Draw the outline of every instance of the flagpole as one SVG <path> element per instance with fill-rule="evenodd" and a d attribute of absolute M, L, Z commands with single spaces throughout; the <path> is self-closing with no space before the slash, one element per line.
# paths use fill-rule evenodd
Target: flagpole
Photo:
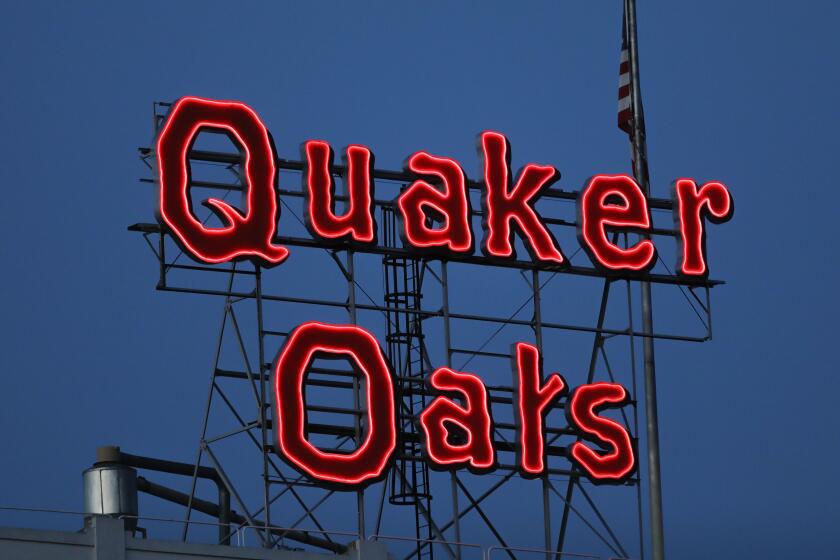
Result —
<path fill-rule="evenodd" d="M 664 540 L 658 422 L 658 412 L 656 388 L 653 330 L 651 287 L 649 282 L 643 281 L 641 285 L 642 330 L 646 334 L 643 338 L 645 416 L 646 420 L 648 475 L 649 481 L 649 501 L 652 553 L 652 560 L 664 560 Z M 634 158 L 634 174 L 644 192 L 650 194 L 643 112 L 640 89 L 636 13 L 636 0 L 625 0 L 625 8 L 631 72 L 631 95 L 633 111 L 632 127 Z"/>

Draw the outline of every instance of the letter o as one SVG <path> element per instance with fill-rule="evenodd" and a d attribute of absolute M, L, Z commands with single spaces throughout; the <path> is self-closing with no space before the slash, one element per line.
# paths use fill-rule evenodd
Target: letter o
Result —
<path fill-rule="evenodd" d="M 395 402 L 392 378 L 385 356 L 372 334 L 355 325 L 331 325 L 310 321 L 300 326 L 290 335 L 275 364 L 272 382 L 274 402 L 274 428 L 279 452 L 293 465 L 315 479 L 349 485 L 375 480 L 383 474 L 396 446 Z M 317 354 L 345 355 L 351 359 L 366 379 L 367 409 L 368 423 L 364 439 L 355 451 L 347 454 L 322 452 L 306 439 L 306 415 L 303 387 L 306 373 Z"/>

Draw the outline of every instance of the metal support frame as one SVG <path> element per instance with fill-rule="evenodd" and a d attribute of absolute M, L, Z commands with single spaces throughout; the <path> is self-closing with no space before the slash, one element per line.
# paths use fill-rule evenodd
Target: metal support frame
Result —
<path fill-rule="evenodd" d="M 292 235 L 278 237 L 277 242 L 310 251 L 326 251 L 346 283 L 345 298 L 326 299 L 277 291 L 273 271 L 242 263 L 212 266 L 187 261 L 167 231 L 157 224 L 138 223 L 128 228 L 141 234 L 158 262 L 158 290 L 219 296 L 225 301 L 215 349 L 203 422 L 192 472 L 192 486 L 184 502 L 188 522 L 193 511 L 208 513 L 207 503 L 197 497 L 196 480 L 205 469 L 213 470 L 242 513 L 231 514 L 231 524 L 254 527 L 264 547 L 281 547 L 286 539 L 325 550 L 340 551 L 346 548 L 346 530 L 330 533 L 321 518 L 324 506 L 348 494 L 320 488 L 286 465 L 273 451 L 268 383 L 270 371 L 269 355 L 281 344 L 291 327 L 271 328 L 268 306 L 287 305 L 346 310 L 351 324 L 370 319 L 384 320 L 385 347 L 395 370 L 401 440 L 397 459 L 385 480 L 355 495 L 355 535 L 379 535 L 387 511 L 411 512 L 414 544 L 405 557 L 433 558 L 433 542 L 447 541 L 442 549 L 449 558 L 460 559 L 468 521 L 470 534 L 483 529 L 512 559 L 516 558 L 489 498 L 518 479 L 513 457 L 515 425 L 500 421 L 495 423 L 494 444 L 500 456 L 497 481 L 482 491 L 467 471 L 447 475 L 451 504 L 432 503 L 432 486 L 441 480 L 428 470 L 415 422 L 420 411 L 435 396 L 425 382 L 433 368 L 428 333 L 439 333 L 445 365 L 463 370 L 473 359 L 490 360 L 507 370 L 511 355 L 491 345 L 507 327 L 531 328 L 541 353 L 547 333 L 592 333 L 593 341 L 587 378 L 591 382 L 603 369 L 614 379 L 608 352 L 619 340 L 629 341 L 633 392 L 636 396 L 635 346 L 654 339 L 700 342 L 711 337 L 710 288 L 720 283 L 712 280 L 686 280 L 670 274 L 652 273 L 627 281 L 627 313 L 625 326 L 607 326 L 608 299 L 618 279 L 581 264 L 562 269 L 516 260 L 504 263 L 480 256 L 463 257 L 419 256 L 402 246 L 396 208 L 390 200 L 375 200 L 381 242 L 375 247 L 340 244 L 325 248 L 309 238 Z M 581 474 L 565 460 L 566 447 L 574 441 L 569 428 L 546 427 L 549 464 L 534 501 L 541 503 L 545 558 L 563 553 L 573 518 L 580 521 L 614 555 L 626 556 L 626 550 L 592 496 L 581 486 Z M 510 267 L 522 271 L 529 295 L 512 314 L 468 313 L 452 310 L 450 266 Z M 328 449 L 349 450 L 362 439 L 364 407 L 360 377 L 351 369 L 315 366 L 306 380 L 307 389 L 352 391 L 353 407 L 307 403 L 308 413 L 346 416 L 350 425 L 334 425 L 310 420 L 309 437 L 335 437 Z M 633 323 L 634 304 L 629 287 L 643 282 L 679 288 L 703 326 L 700 333 L 654 332 L 647 323 L 639 330 Z M 595 324 L 569 323 L 550 316 L 557 310 L 544 304 L 542 293 L 549 283 L 566 275 L 603 278 L 604 283 Z M 224 454 L 223 443 L 241 441 L 259 455 L 262 490 L 259 496 L 244 491 L 237 482 L 243 458 Z M 226 194 L 241 191 L 238 154 L 191 150 L 191 164 L 225 166 L 238 178 L 233 183 L 193 181 L 193 188 L 219 189 Z M 379 302 L 362 284 L 357 272 L 357 255 L 378 255 L 382 262 L 382 290 Z M 484 342 L 476 347 L 455 341 L 453 323 L 462 328 L 488 326 L 494 329 Z M 373 170 L 379 186 L 399 190 L 415 178 L 404 172 Z M 492 406 L 512 406 L 512 387 L 493 385 L 488 386 Z M 302 190 L 281 189 L 286 219 L 303 219 L 284 201 L 302 199 Z M 640 535 L 639 554 L 643 556 L 641 498 L 637 477 L 628 482 L 634 488 Z M 286 174 L 300 174 L 304 162 L 279 160 L 278 166 Z M 552 188 L 545 196 L 560 201 L 575 201 L 575 193 Z M 623 415 L 629 431 L 638 438 L 638 415 L 634 401 L 631 416 Z M 441 294 L 439 305 L 424 299 L 426 288 L 435 285 Z M 222 413 L 234 423 L 221 430 L 212 425 L 212 419 Z M 153 169 L 154 151 L 143 147 L 140 157 Z M 654 199 L 650 205 L 657 210 L 670 210 L 671 201 Z M 574 221 L 546 220 L 554 228 L 574 227 Z M 367 505 L 376 510 L 372 528 L 366 522 Z M 654 228 L 654 236 L 674 236 L 669 228 Z M 558 520 L 551 518 L 552 500 L 562 508 Z M 239 318 L 251 314 L 257 319 L 251 329 Z M 581 507 L 572 504 L 577 493 L 585 500 Z M 481 183 L 469 182 L 470 190 L 481 191 Z M 230 357 L 236 357 L 241 366 L 230 368 Z M 334 165 L 333 173 L 340 177 L 345 168 Z M 225 288 L 213 281 L 224 274 Z M 275 529 L 274 525 L 293 527 L 295 531 Z M 561 481 L 566 485 L 562 493 L 554 486 Z M 453 364 L 455 355 L 463 357 L 463 363 Z M 156 110 L 165 111 L 168 104 L 158 104 Z M 189 539 L 187 523 L 181 538 Z M 305 527 L 323 535 L 314 538 Z M 164 117 L 156 112 L 158 126 Z M 531 309 L 531 318 L 520 316 Z"/>

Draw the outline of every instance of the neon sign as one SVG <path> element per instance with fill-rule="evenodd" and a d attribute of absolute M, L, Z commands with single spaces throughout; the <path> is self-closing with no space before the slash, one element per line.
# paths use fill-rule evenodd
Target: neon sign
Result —
<path fill-rule="evenodd" d="M 283 263 L 289 255 L 288 249 L 275 245 L 279 214 L 275 147 L 267 130 L 254 111 L 242 103 L 184 97 L 174 105 L 157 142 L 160 183 L 160 218 L 193 258 L 210 264 L 250 258 L 267 267 Z M 530 163 L 524 167 L 514 184 L 510 169 L 510 146 L 505 136 L 497 132 L 485 132 L 479 137 L 484 164 L 483 229 L 482 253 L 505 260 L 515 257 L 512 238 L 519 234 L 535 261 L 561 267 L 569 264 L 535 207 L 536 200 L 560 175 L 554 167 Z M 408 159 L 408 170 L 419 176 L 434 177 L 443 184 L 443 190 L 420 178 L 397 198 L 406 245 L 419 252 L 434 250 L 471 255 L 474 250 L 465 172 L 455 160 L 418 151 Z M 644 271 L 654 264 L 656 249 L 648 238 L 625 250 L 608 240 L 606 231 L 647 232 L 651 226 L 647 197 L 632 177 L 625 175 L 595 175 L 581 192 L 578 201 L 578 238 L 595 266 L 612 271 Z M 311 140 L 305 144 L 306 163 L 307 225 L 314 238 L 326 243 L 348 238 L 358 243 L 375 243 L 373 155 L 369 148 L 355 144 L 347 148 L 349 209 L 343 217 L 334 214 L 335 193 L 330 168 L 334 156 L 328 143 Z M 205 228 L 191 212 L 188 151 L 201 129 L 215 129 L 229 133 L 245 153 L 247 215 L 216 198 L 204 202 L 227 224 L 220 228 Z M 717 181 L 699 187 L 692 179 L 680 179 L 675 182 L 675 216 L 680 235 L 680 257 L 676 268 L 686 277 L 705 277 L 708 273 L 705 244 L 706 222 L 721 223 L 731 218 L 734 206 L 727 188 Z M 431 228 L 427 218 L 444 223 L 443 227 Z"/>
<path fill-rule="evenodd" d="M 276 243 L 281 225 L 276 152 L 269 132 L 254 111 L 243 103 L 184 97 L 173 106 L 156 142 L 160 189 L 159 219 L 191 258 L 210 264 L 249 259 L 262 266 L 276 266 L 292 258 L 289 249 Z M 306 322 L 290 333 L 274 364 L 271 377 L 275 450 L 291 465 L 317 482 L 344 487 L 369 484 L 383 477 L 398 450 L 399 437 L 397 398 L 390 364 L 374 336 L 359 326 Z M 419 150 L 407 159 L 407 170 L 416 179 L 394 200 L 393 208 L 400 218 L 403 248 L 422 256 L 471 257 L 478 246 L 485 257 L 504 263 L 516 258 L 513 240 L 519 238 L 536 266 L 554 270 L 571 265 L 534 204 L 560 175 L 554 167 L 529 162 L 514 178 L 510 164 L 511 145 L 502 133 L 489 131 L 480 134 L 479 151 L 483 164 L 481 208 L 483 236 L 473 229 L 467 174 L 456 160 Z M 567 433 L 578 439 L 565 450 L 566 458 L 595 483 L 622 483 L 634 474 L 637 462 L 634 440 L 626 427 L 606 416 L 605 411 L 624 407 L 632 398 L 623 386 L 613 383 L 590 383 L 571 389 L 559 373 L 544 374 L 539 348 L 521 341 L 512 355 L 516 466 L 524 477 L 546 475 L 546 417 L 551 410 L 564 409 Z M 427 460 L 433 468 L 486 472 L 496 467 L 498 452 L 488 391 L 479 374 L 440 367 L 427 376 L 432 400 L 416 418 Z M 648 197 L 632 177 L 625 175 L 595 175 L 577 196 L 577 239 L 595 267 L 605 274 L 633 276 L 651 270 L 658 250 L 648 236 L 652 228 Z M 353 144 L 344 150 L 346 211 L 337 215 L 332 146 L 322 140 L 309 140 L 304 145 L 303 185 L 306 229 L 317 242 L 326 246 L 342 244 L 376 245 L 374 154 L 368 147 Z M 306 377 L 315 359 L 345 360 L 363 381 L 367 399 L 361 423 L 364 434 L 353 452 L 326 452 L 307 439 Z M 205 227 L 191 211 L 189 151 L 203 129 L 225 132 L 242 150 L 246 212 L 212 197 L 204 202 L 221 220 L 222 227 Z M 699 185 L 691 179 L 677 179 L 672 202 L 679 243 L 677 273 L 685 278 L 705 278 L 708 274 L 705 239 L 707 222 L 720 223 L 732 217 L 733 205 L 729 190 L 719 181 Z M 622 248 L 607 234 L 630 231 L 643 234 L 637 243 Z"/>
<path fill-rule="evenodd" d="M 388 363 L 374 336 L 356 325 L 335 325 L 308 321 L 290 334 L 273 367 L 271 383 L 276 417 L 275 438 L 280 454 L 297 468 L 316 480 L 343 485 L 366 484 L 380 479 L 394 455 L 397 437 L 395 393 Z M 481 378 L 474 374 L 442 367 L 430 374 L 429 385 L 440 394 L 418 415 L 429 463 L 436 469 L 465 468 L 479 472 L 492 470 L 496 462 L 492 418 L 487 390 Z M 363 374 L 367 390 L 366 437 L 353 453 L 325 453 L 306 440 L 306 409 L 303 386 L 306 374 L 315 358 L 347 359 Z M 629 400 L 626 390 L 618 384 L 596 383 L 579 386 L 565 405 L 569 427 L 582 438 L 594 443 L 598 450 L 578 440 L 572 447 L 570 459 L 579 465 L 592 481 L 620 483 L 633 472 L 636 462 L 633 441 L 624 426 L 597 413 L 607 408 L 621 406 Z M 564 379 L 555 373 L 544 384 L 540 379 L 540 356 L 535 346 L 519 343 L 514 364 L 517 374 L 517 411 L 519 468 L 525 476 L 540 476 L 546 472 L 542 435 L 545 413 L 550 405 L 558 406 L 557 398 L 567 393 Z M 447 424 L 457 426 L 464 437 L 453 443 L 453 432 Z M 462 404 L 448 395 L 457 395 Z"/>

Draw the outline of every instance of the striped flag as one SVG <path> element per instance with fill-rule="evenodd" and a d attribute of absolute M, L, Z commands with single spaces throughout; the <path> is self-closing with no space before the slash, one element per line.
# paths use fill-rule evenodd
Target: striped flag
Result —
<path fill-rule="evenodd" d="M 630 70 L 630 46 L 627 42 L 627 12 L 626 9 L 621 17 L 621 61 L 618 67 L 618 128 L 631 135 L 633 128 L 633 115 L 632 100 L 630 88 L 631 75 Z"/>
<path fill-rule="evenodd" d="M 627 134 L 630 140 L 631 162 L 637 181 L 644 183 L 649 179 L 646 148 L 646 138 L 643 107 L 634 107 L 633 98 L 633 75 L 631 67 L 631 55 L 628 34 L 629 25 L 627 18 L 627 0 L 625 0 L 625 8 L 622 19 L 622 40 L 619 71 L 618 108 L 617 123 L 619 128 Z M 634 122 L 637 118 L 640 135 L 640 146 L 635 146 Z M 636 162 L 637 154 L 641 157 L 640 168 L 637 174 Z"/>
<path fill-rule="evenodd" d="M 626 9 L 622 18 L 622 41 L 620 58 L 618 100 L 618 127 L 632 137 L 632 122 L 633 116 L 631 90 L 631 74 L 630 55 L 627 34 Z"/>

